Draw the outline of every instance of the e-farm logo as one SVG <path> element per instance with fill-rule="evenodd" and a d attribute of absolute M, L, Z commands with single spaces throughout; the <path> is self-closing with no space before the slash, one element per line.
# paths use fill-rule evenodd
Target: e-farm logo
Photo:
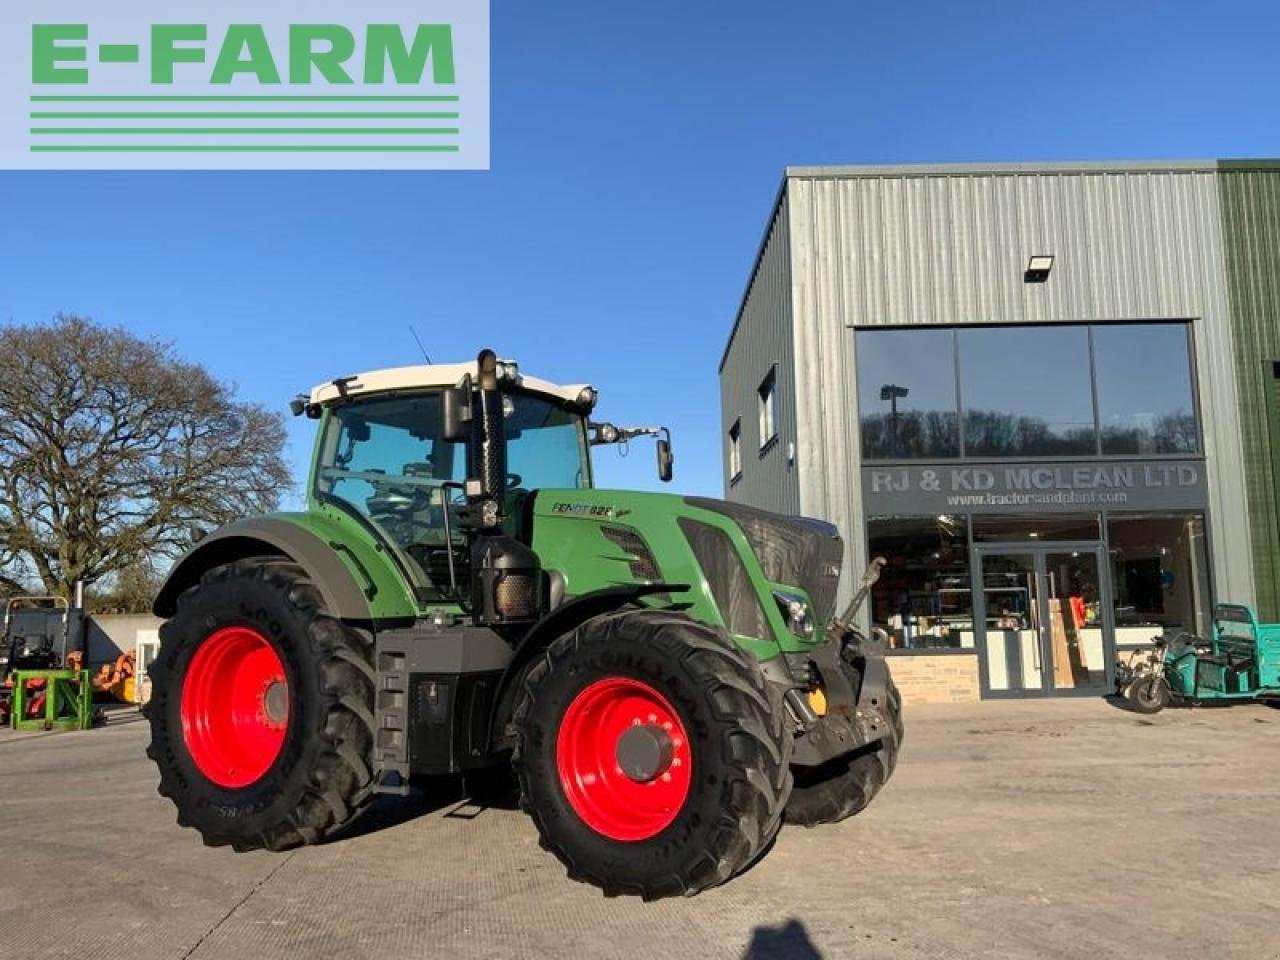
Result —
<path fill-rule="evenodd" d="M 16 33 L 26 41 L 18 61 L 29 68 L 24 77 L 5 76 L 0 165 L 13 168 L 389 168 L 483 169 L 488 167 L 488 4 L 471 0 L 366 0 L 358 4 L 328 0 L 271 4 L 273 19 L 264 19 L 264 4 L 233 0 L 217 3 L 138 0 L 104 17 L 100 0 L 33 3 L 16 31 L 1 28 L 10 45 Z M 217 20 L 177 17 L 202 10 L 216 11 Z"/>

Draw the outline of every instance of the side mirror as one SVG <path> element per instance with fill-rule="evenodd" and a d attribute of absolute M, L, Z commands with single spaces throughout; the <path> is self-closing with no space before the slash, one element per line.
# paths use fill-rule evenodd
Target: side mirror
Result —
<path fill-rule="evenodd" d="M 463 385 L 446 389 L 441 393 L 441 419 L 440 430 L 442 439 L 448 441 L 465 441 L 470 435 L 471 407 L 471 391 L 469 382 Z"/>
<path fill-rule="evenodd" d="M 671 482 L 673 475 L 673 468 L 674 458 L 670 440 L 664 437 L 657 440 L 656 448 L 657 454 L 658 475 L 662 482 Z"/>

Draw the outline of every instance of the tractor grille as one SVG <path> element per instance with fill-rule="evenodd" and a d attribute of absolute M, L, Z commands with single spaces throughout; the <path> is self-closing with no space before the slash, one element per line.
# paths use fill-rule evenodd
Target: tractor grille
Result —
<path fill-rule="evenodd" d="M 499 578 L 495 586 L 494 601 L 497 612 L 505 619 L 512 620 L 532 619 L 538 615 L 540 600 L 540 575 L 538 571 L 529 571 L 507 572 L 499 572 Z"/>
<path fill-rule="evenodd" d="M 818 626 L 824 626 L 833 615 L 843 555 L 843 544 L 836 526 L 817 519 L 786 516 L 747 506 L 714 499 L 689 497 L 685 499 L 689 505 L 722 514 L 737 523 L 750 543 L 764 574 L 771 582 L 800 587 L 809 595 Z"/>
<path fill-rule="evenodd" d="M 734 634 L 771 641 L 774 636 L 749 577 L 738 553 L 728 535 L 718 528 L 683 517 L 678 522 L 707 581 L 718 609 L 727 629 Z"/>
<path fill-rule="evenodd" d="M 635 579 L 650 582 L 660 582 L 661 575 L 652 552 L 643 538 L 631 528 L 603 524 L 600 529 L 603 536 L 626 553 L 630 557 L 629 564 L 630 572 Z"/>

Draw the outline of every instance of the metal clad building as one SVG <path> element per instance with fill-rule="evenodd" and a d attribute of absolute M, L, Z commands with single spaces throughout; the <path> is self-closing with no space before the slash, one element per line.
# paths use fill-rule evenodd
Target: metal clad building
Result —
<path fill-rule="evenodd" d="M 1108 684 L 1114 656 L 1164 630 L 1204 630 L 1214 599 L 1256 604 L 1262 617 L 1280 621 L 1280 162 L 1201 161 L 1143 164 L 788 168 L 720 367 L 727 498 L 835 521 L 846 537 L 845 596 L 871 554 L 891 561 L 873 596 L 869 620 L 888 634 L 895 653 L 920 656 L 899 671 L 920 679 L 918 699 L 1098 692 Z M 1046 276 L 1033 275 L 1031 257 L 1052 257 Z"/>

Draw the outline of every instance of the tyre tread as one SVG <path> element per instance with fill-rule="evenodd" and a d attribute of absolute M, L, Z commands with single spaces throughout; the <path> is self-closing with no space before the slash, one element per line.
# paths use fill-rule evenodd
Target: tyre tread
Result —
<path fill-rule="evenodd" d="M 677 895 L 691 895 L 722 883 L 749 866 L 770 844 L 778 831 L 792 782 L 789 760 L 790 737 L 784 727 L 781 703 L 752 658 L 717 631 L 681 615 L 657 609 L 633 608 L 597 617 L 554 641 L 526 673 L 514 716 L 517 734 L 514 762 L 520 786 L 520 804 L 536 824 L 541 845 L 562 860 L 570 877 L 600 887 L 607 896 L 634 894 L 648 900 Z M 526 763 L 526 728 L 539 709 L 539 687 L 558 668 L 589 644 L 642 643 L 659 649 L 666 657 L 683 662 L 692 675 L 705 678 L 703 700 L 720 731 L 723 762 L 731 782 L 723 790 L 730 799 L 715 823 L 701 834 L 705 841 L 682 858 L 678 871 L 625 883 L 591 863 L 577 861 L 563 843 L 558 843 L 550 823 L 532 800 Z"/>
<path fill-rule="evenodd" d="M 326 743 L 306 780 L 324 785 L 300 790 L 294 802 L 277 823 L 251 835 L 205 828 L 202 836 L 208 846 L 232 845 L 238 851 L 264 848 L 277 851 L 325 840 L 347 827 L 365 811 L 373 800 L 371 769 L 375 727 L 372 706 L 375 683 L 367 636 L 327 614 L 319 591 L 300 565 L 284 557 L 255 557 L 213 567 L 177 598 L 175 616 L 160 628 L 162 644 L 176 641 L 171 624 L 180 619 L 202 590 L 242 578 L 258 580 L 279 594 L 307 625 L 298 639 L 309 647 L 305 657 L 320 678 L 318 686 L 323 702 L 323 729 L 309 732 Z M 147 752 L 160 769 L 159 793 L 178 803 L 178 824 L 192 826 L 192 819 L 179 801 L 187 795 L 179 774 L 166 759 L 163 743 L 182 734 L 168 729 L 163 709 L 147 710 L 153 737 Z M 157 687 L 181 680 L 171 676 L 161 656 L 151 669 Z"/>

